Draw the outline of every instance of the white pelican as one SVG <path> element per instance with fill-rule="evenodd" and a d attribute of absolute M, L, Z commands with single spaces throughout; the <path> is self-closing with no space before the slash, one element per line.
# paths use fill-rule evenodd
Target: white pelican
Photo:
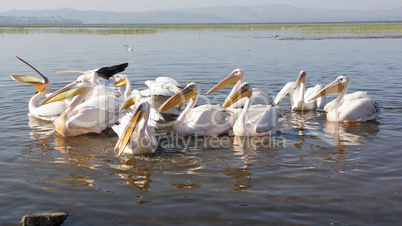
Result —
<path fill-rule="evenodd" d="M 48 121 L 53 121 L 67 108 L 68 104 L 66 101 L 60 101 L 54 102 L 48 105 L 42 106 L 37 106 L 36 103 L 41 97 L 44 97 L 51 88 L 51 84 L 49 80 L 41 73 L 31 65 L 17 56 L 17 58 L 26 64 L 38 73 L 41 79 L 33 77 L 21 75 L 11 75 L 11 78 L 18 82 L 27 83 L 36 87 L 38 92 L 34 94 L 31 98 L 29 102 L 29 115 L 34 117 L 40 119 Z"/>
<path fill-rule="evenodd" d="M 299 76 L 295 82 L 288 82 L 280 91 L 275 98 L 275 104 L 278 105 L 283 99 L 288 94 L 291 102 L 291 109 L 296 111 L 303 110 L 313 110 L 317 107 L 322 109 L 326 103 L 326 97 L 321 97 L 316 100 L 312 101 L 308 101 L 310 98 L 322 89 L 322 86 L 318 84 L 305 90 L 306 71 L 302 70 L 299 74 Z"/>
<path fill-rule="evenodd" d="M 280 127 L 284 121 L 279 110 L 275 107 L 267 105 L 253 105 L 250 107 L 251 103 L 252 93 L 253 92 L 252 87 L 249 83 L 245 82 L 242 86 L 227 99 L 222 106 L 222 110 L 224 110 L 236 102 L 240 100 L 244 97 L 246 97 L 245 105 L 233 126 L 233 133 L 237 136 L 261 136 L 270 135 L 278 131 Z"/>
<path fill-rule="evenodd" d="M 130 157 L 133 155 L 138 155 L 149 154 L 153 153 L 157 147 L 157 141 L 154 134 L 150 128 L 148 124 L 148 120 L 150 109 L 150 105 L 146 100 L 142 100 L 135 105 L 134 111 L 130 113 L 129 117 L 124 117 L 124 121 L 121 121 L 119 125 L 115 125 L 111 128 L 118 134 L 119 138 L 116 144 L 114 149 L 116 156 L 121 157 Z"/>
<path fill-rule="evenodd" d="M 245 72 L 241 69 L 236 69 L 231 72 L 232 73 L 212 88 L 206 93 L 206 95 L 219 90 L 230 85 L 234 85 L 234 86 L 231 91 L 226 100 L 235 92 L 239 89 L 244 80 L 245 76 Z M 262 104 L 274 106 L 275 104 L 272 98 L 265 92 L 260 89 L 256 88 L 253 88 L 253 99 L 252 104 Z M 241 108 L 245 105 L 245 101 L 244 99 L 239 101 L 231 106 L 233 108 Z"/>
<path fill-rule="evenodd" d="M 40 105 L 50 103 L 64 99 L 75 97 L 71 103 L 66 109 L 54 122 L 57 132 L 62 136 L 75 136 L 87 133 L 100 133 L 110 125 L 116 121 L 114 113 L 116 104 L 115 99 L 110 96 L 100 96 L 88 99 L 84 103 L 80 104 L 86 97 L 93 87 L 91 83 L 84 79 L 80 78 L 54 93 L 41 102 Z"/>
<path fill-rule="evenodd" d="M 167 77 L 158 77 L 154 80 L 148 80 L 144 82 L 149 88 L 144 90 L 138 91 L 131 91 L 132 87 L 131 82 L 128 76 L 123 74 L 114 74 L 109 80 L 114 83 L 118 88 L 125 100 L 127 98 L 135 92 L 136 92 L 136 95 L 146 99 L 150 104 L 152 109 L 157 109 L 169 98 L 180 91 L 183 87 L 177 83 L 174 79 Z M 167 114 L 180 115 L 181 112 L 175 108 L 173 108 L 163 113 Z M 124 93 L 120 90 L 122 86 L 126 86 Z M 151 115 L 153 114 L 153 110 L 151 110 Z"/>
<path fill-rule="evenodd" d="M 327 120 L 331 122 L 363 122 L 371 120 L 375 120 L 382 111 L 379 106 L 378 103 L 373 100 L 364 92 L 360 91 L 346 95 L 346 94 L 350 81 L 348 77 L 342 75 L 338 77 L 335 81 L 328 85 L 311 98 L 312 101 L 324 95 L 339 93 L 336 99 L 327 104 L 324 109 L 327 113 Z"/>
<path fill-rule="evenodd" d="M 188 100 L 190 100 L 187 106 L 179 116 L 173 126 L 173 131 L 181 135 L 217 136 L 228 131 L 231 127 L 226 121 L 226 119 L 229 115 L 229 113 L 221 111 L 218 105 L 203 105 L 196 107 L 195 106 L 200 94 L 201 89 L 199 85 L 195 83 L 189 83 L 184 89 L 167 100 L 158 110 L 158 112 L 162 112 L 182 103 Z"/>

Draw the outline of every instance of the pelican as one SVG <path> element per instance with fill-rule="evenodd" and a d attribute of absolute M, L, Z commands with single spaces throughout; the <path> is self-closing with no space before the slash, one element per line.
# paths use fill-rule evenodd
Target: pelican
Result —
<path fill-rule="evenodd" d="M 158 110 L 158 112 L 162 112 L 172 108 L 177 105 L 189 100 L 190 100 L 187 106 L 179 116 L 173 126 L 173 131 L 181 135 L 217 136 L 228 131 L 232 127 L 225 121 L 229 114 L 220 110 L 218 105 L 203 105 L 196 107 L 195 106 L 200 94 L 201 89 L 199 85 L 195 83 L 189 83 L 184 89 L 167 100 Z"/>
<path fill-rule="evenodd" d="M 236 92 L 240 87 L 244 80 L 245 76 L 244 70 L 240 69 L 236 69 L 232 71 L 232 73 L 212 88 L 206 93 L 206 95 L 219 90 L 230 85 L 234 85 L 226 100 Z M 273 99 L 265 92 L 260 89 L 256 88 L 253 88 L 253 100 L 252 104 L 262 104 L 274 106 L 275 105 Z M 244 99 L 237 102 L 230 107 L 234 108 L 241 108 L 245 105 L 245 101 Z"/>
<path fill-rule="evenodd" d="M 346 95 L 346 93 L 350 83 L 350 80 L 347 76 L 341 75 L 333 82 L 328 85 L 309 100 L 314 100 L 324 95 L 339 93 L 336 99 L 327 104 L 323 109 L 327 112 L 327 120 L 331 122 L 363 122 L 371 120 L 375 120 L 382 111 L 377 103 L 368 96 L 366 92 L 360 91 Z"/>
<path fill-rule="evenodd" d="M 150 105 L 146 100 L 142 100 L 136 104 L 135 110 L 129 115 L 131 117 L 125 117 L 123 121 L 119 125 L 115 125 L 111 128 L 118 134 L 119 138 L 116 144 L 114 149 L 116 156 L 121 157 L 130 157 L 133 155 L 141 155 L 154 153 L 154 152 L 157 147 L 157 141 L 154 134 L 150 128 L 148 124 L 148 120 L 150 109 Z"/>
<path fill-rule="evenodd" d="M 47 104 L 67 98 L 74 98 L 70 105 L 65 110 L 54 122 L 57 131 L 62 137 L 75 136 L 87 133 L 100 133 L 110 125 L 115 122 L 115 117 L 114 112 L 116 104 L 114 99 L 109 96 L 100 96 L 97 98 L 92 98 L 81 104 L 87 96 L 89 92 L 93 89 L 93 85 L 88 81 L 82 78 L 80 78 L 54 93 L 41 102 L 40 105 Z"/>
<path fill-rule="evenodd" d="M 291 102 L 291 109 L 296 111 L 307 110 L 313 110 L 317 107 L 322 109 L 326 103 L 326 97 L 321 97 L 316 100 L 308 102 L 308 100 L 319 91 L 322 89 L 322 86 L 318 84 L 305 90 L 306 71 L 300 71 L 299 76 L 295 82 L 288 82 L 280 91 L 275 98 L 275 104 L 278 105 L 283 99 L 288 94 Z"/>
<path fill-rule="evenodd" d="M 109 80 L 114 83 L 118 88 L 125 100 L 126 99 L 135 92 L 135 95 L 140 96 L 147 99 L 150 104 L 152 109 L 157 109 L 169 98 L 180 91 L 183 87 L 179 84 L 174 79 L 167 77 L 158 77 L 154 80 L 148 80 L 144 82 L 149 88 L 144 90 L 138 91 L 131 91 L 132 87 L 131 82 L 128 76 L 123 74 L 114 74 Z M 163 113 L 176 115 L 180 115 L 181 112 L 175 108 L 173 108 Z M 120 88 L 123 86 L 127 86 L 123 94 Z M 151 110 L 151 115 L 153 114 L 153 110 Z"/>
<path fill-rule="evenodd" d="M 250 108 L 253 90 L 251 84 L 244 82 L 242 86 L 227 99 L 222 106 L 222 110 L 224 110 L 233 104 L 245 97 L 246 101 L 244 106 L 241 112 L 233 126 L 233 132 L 235 136 L 261 136 L 270 135 L 278 131 L 284 120 L 281 116 L 281 114 L 277 108 L 272 106 L 266 105 L 252 105 Z"/>
<path fill-rule="evenodd" d="M 37 106 L 36 103 L 41 97 L 44 97 L 51 88 L 51 84 L 49 80 L 41 73 L 35 68 L 31 65 L 17 56 L 17 58 L 37 72 L 41 78 L 41 79 L 29 76 L 19 75 L 11 75 L 11 78 L 18 82 L 27 83 L 36 87 L 38 92 L 33 95 L 30 99 L 28 106 L 29 106 L 29 116 L 48 121 L 53 121 L 67 108 L 68 104 L 66 101 L 60 101 L 54 102 L 48 105 L 41 106 Z"/>

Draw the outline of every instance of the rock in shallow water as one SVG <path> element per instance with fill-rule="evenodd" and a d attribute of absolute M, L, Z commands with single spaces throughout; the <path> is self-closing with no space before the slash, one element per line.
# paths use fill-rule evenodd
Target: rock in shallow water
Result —
<path fill-rule="evenodd" d="M 60 225 L 64 222 L 68 215 L 68 213 L 40 213 L 42 214 L 37 214 L 27 215 L 23 217 L 19 225 L 25 226 L 44 225 L 50 225 L 55 226 Z"/>

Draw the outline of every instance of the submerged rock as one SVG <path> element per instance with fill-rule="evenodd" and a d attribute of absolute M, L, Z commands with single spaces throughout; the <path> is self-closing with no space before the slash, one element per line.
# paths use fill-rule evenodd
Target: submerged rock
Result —
<path fill-rule="evenodd" d="M 39 214 L 25 215 L 22 219 L 19 225 L 25 226 L 44 225 L 50 225 L 55 226 L 60 225 L 64 222 L 68 215 L 68 213 L 43 213 Z"/>

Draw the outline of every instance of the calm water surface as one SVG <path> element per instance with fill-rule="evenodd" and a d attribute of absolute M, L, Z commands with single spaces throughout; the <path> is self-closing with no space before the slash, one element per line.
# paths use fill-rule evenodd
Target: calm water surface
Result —
<path fill-rule="evenodd" d="M 396 225 L 402 221 L 402 187 L 401 152 L 402 139 L 402 90 L 402 41 L 398 38 L 359 38 L 315 36 L 306 36 L 279 31 L 167 31 L 146 35 L 8 34 L 0 36 L 1 67 L 0 86 L 1 149 L 0 154 L 0 224 L 14 225 L 26 214 L 64 211 L 71 214 L 63 225 L 112 224 L 275 224 L 328 225 L 332 223 L 366 225 Z M 11 80 L 10 74 L 38 75 L 14 57 L 19 56 L 29 62 L 49 78 L 55 91 L 74 79 L 76 75 L 54 73 L 59 70 L 85 70 L 126 62 L 130 64 L 125 73 L 131 76 L 134 88 L 145 89 L 144 81 L 159 76 L 171 76 L 184 85 L 188 82 L 197 82 L 205 92 L 236 68 L 245 69 L 247 81 L 275 96 L 285 83 L 296 79 L 300 70 L 307 70 L 307 86 L 320 83 L 325 85 L 343 73 L 351 78 L 350 92 L 366 90 L 385 110 L 377 122 L 349 125 L 327 123 L 323 111 L 298 113 L 290 112 L 288 99 L 279 105 L 285 113 L 286 121 L 278 134 L 261 142 L 242 140 L 229 136 L 221 144 L 215 139 L 192 139 L 187 149 L 182 141 L 169 140 L 171 145 L 158 149 L 155 155 L 139 157 L 130 165 L 124 165 L 114 156 L 113 149 L 117 137 L 112 130 L 99 135 L 84 135 L 65 139 L 56 135 L 52 124 L 27 118 L 28 100 L 35 91 L 34 87 Z M 199 100 L 200 104 L 208 102 L 220 104 L 231 89 L 227 88 Z M 124 49 L 123 44 L 133 45 L 134 52 L 128 52 Z M 277 32 L 284 32 L 279 38 L 270 38 Z"/>

